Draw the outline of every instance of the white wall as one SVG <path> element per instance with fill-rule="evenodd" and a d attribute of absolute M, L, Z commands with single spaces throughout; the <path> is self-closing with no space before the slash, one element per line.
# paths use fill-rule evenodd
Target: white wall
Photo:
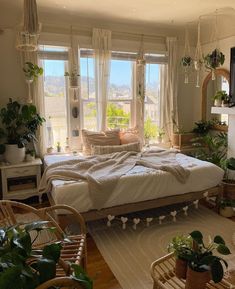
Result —
<path fill-rule="evenodd" d="M 0 107 L 7 103 L 9 98 L 18 99 L 18 100 L 23 99 L 26 95 L 26 84 L 24 80 L 24 76 L 21 68 L 19 55 L 16 51 L 15 46 L 15 35 L 14 31 L 10 29 L 6 29 L 0 36 Z"/>

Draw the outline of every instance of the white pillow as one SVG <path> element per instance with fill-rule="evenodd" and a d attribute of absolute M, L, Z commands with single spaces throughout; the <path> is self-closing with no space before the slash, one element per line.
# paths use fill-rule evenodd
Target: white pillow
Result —
<path fill-rule="evenodd" d="M 135 142 L 137 143 L 133 143 L 121 145 L 115 145 L 97 146 L 92 146 L 91 151 L 92 154 L 95 155 L 109 154 L 112 153 L 126 151 L 132 151 L 139 152 L 141 151 L 141 147 L 139 142 Z"/>

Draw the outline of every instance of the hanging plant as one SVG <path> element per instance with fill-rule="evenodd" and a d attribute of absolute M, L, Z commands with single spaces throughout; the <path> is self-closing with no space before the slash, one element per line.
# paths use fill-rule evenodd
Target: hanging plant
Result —
<path fill-rule="evenodd" d="M 189 67 L 193 64 L 193 60 L 192 57 L 188 56 L 185 56 L 181 58 L 181 65 L 184 67 Z"/>
<path fill-rule="evenodd" d="M 72 88 L 78 88 L 79 85 L 78 78 L 80 75 L 77 71 L 78 70 L 74 70 L 70 72 L 65 72 L 64 76 L 67 77 L 69 77 L 69 87 Z"/>
<path fill-rule="evenodd" d="M 32 82 L 36 80 L 38 77 L 39 76 L 43 74 L 43 68 L 38 66 L 39 65 L 34 64 L 31 62 L 26 62 L 24 67 L 23 69 L 25 76 L 26 80 L 32 81 Z"/>
<path fill-rule="evenodd" d="M 211 69 L 215 69 L 223 65 L 225 60 L 225 56 L 220 50 L 216 48 L 216 49 L 211 52 L 212 53 L 207 54 L 204 58 L 206 68 Z"/>

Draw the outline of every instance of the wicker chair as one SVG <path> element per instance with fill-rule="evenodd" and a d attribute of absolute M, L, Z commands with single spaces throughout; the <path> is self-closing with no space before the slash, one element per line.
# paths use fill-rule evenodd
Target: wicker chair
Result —
<path fill-rule="evenodd" d="M 80 285 L 69 277 L 72 273 L 72 269 L 69 262 L 79 264 L 86 270 L 87 255 L 86 240 L 86 230 L 85 223 L 81 215 L 76 210 L 69 206 L 65 205 L 55 205 L 55 206 L 38 209 L 32 207 L 15 201 L 0 201 L 0 227 L 13 225 L 15 224 L 40 220 L 44 220 L 48 221 L 47 226 L 57 228 L 52 232 L 49 230 L 42 230 L 34 246 L 38 248 L 59 240 L 62 244 L 61 257 L 57 265 L 56 278 L 44 283 L 37 287 L 37 289 L 46 289 L 55 286 L 62 288 L 82 288 Z M 79 226 L 75 229 L 80 231 L 78 235 L 66 235 L 70 240 L 70 242 L 64 242 L 65 233 L 56 220 L 58 212 L 65 214 L 66 213 L 72 214 L 74 220 Z"/>

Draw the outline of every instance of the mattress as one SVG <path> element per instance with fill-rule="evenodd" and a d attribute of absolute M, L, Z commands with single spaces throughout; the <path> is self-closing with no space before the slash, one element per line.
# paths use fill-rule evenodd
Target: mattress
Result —
<path fill-rule="evenodd" d="M 120 178 L 117 185 L 106 201 L 103 205 L 103 208 L 144 201 L 170 196 L 205 190 L 215 186 L 221 182 L 224 173 L 222 169 L 211 163 L 203 161 L 178 153 L 176 156 L 177 161 L 185 168 L 190 169 L 190 176 L 185 184 L 180 183 L 172 174 L 158 170 L 155 170 L 140 166 L 136 166 L 125 175 Z M 51 196 L 55 203 L 56 204 L 64 204 L 69 205 L 75 208 L 80 212 L 86 212 L 93 209 L 89 193 L 87 181 L 71 181 L 53 180 L 52 186 Z M 56 162 L 82 157 L 51 155 L 53 156 L 46 156 L 44 160 L 46 166 Z"/>

